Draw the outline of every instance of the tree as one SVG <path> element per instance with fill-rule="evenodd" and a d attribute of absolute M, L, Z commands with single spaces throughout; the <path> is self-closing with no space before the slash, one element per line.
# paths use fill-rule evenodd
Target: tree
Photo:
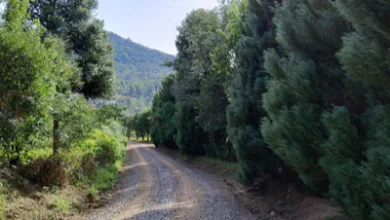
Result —
<path fill-rule="evenodd" d="M 176 134 L 176 129 L 174 120 L 175 108 L 175 98 L 172 93 L 172 88 L 175 81 L 175 75 L 171 74 L 163 80 L 161 89 L 155 96 L 153 101 L 152 110 L 151 133 L 152 142 L 157 146 L 164 146 L 168 147 L 173 148 L 177 147 L 174 141 L 174 137 Z"/>
<path fill-rule="evenodd" d="M 220 26 L 220 21 L 216 13 L 202 9 L 198 9 L 189 14 L 178 29 L 179 33 L 176 42 L 176 46 L 178 50 L 178 54 L 173 65 L 176 72 L 176 81 L 174 85 L 174 91 L 176 102 L 176 109 L 175 118 L 177 130 L 175 141 L 182 153 L 191 154 L 204 154 L 204 150 L 203 146 L 207 141 L 207 135 L 197 120 L 199 112 L 198 104 L 203 79 L 209 75 L 213 67 L 210 55 L 213 51 L 214 45 L 218 44 L 218 39 L 215 34 Z"/>
<path fill-rule="evenodd" d="M 81 71 L 82 84 L 77 84 L 73 85 L 73 91 L 80 92 L 87 98 L 93 98 L 109 96 L 113 89 L 114 69 L 113 60 L 112 47 L 108 42 L 108 35 L 103 29 L 103 22 L 93 18 L 93 12 L 98 5 L 96 0 L 68 0 L 62 1 L 40 0 L 30 1 L 30 12 L 33 19 L 38 19 L 42 25 L 48 31 L 46 35 L 52 34 L 66 41 L 69 52 L 75 60 Z"/>
<path fill-rule="evenodd" d="M 264 62 L 263 55 L 263 50 L 276 46 L 274 31 L 274 27 L 272 23 L 272 15 L 270 7 L 273 5 L 273 1 L 263 1 L 260 3 L 254 0 L 248 0 L 248 11 L 243 18 L 240 29 L 241 35 L 236 46 L 235 50 L 236 73 L 230 91 L 231 102 L 227 109 L 229 139 L 232 143 L 235 149 L 240 165 L 240 179 L 244 182 L 249 183 L 257 176 L 267 172 L 269 162 L 273 160 L 272 152 L 267 147 L 259 131 L 259 124 L 260 118 L 264 116 L 265 112 L 262 107 L 262 99 L 261 95 L 266 91 L 266 82 L 268 78 L 263 66 Z"/>
<path fill-rule="evenodd" d="M 139 113 L 138 112 L 135 116 L 131 117 L 127 123 L 128 129 L 130 130 L 129 133 L 131 133 L 131 130 L 135 132 L 136 136 L 137 139 L 141 137 L 143 142 L 145 138 L 146 137 L 148 141 L 151 133 L 151 125 L 152 115 L 151 110 L 144 110 L 143 112 Z"/>
<path fill-rule="evenodd" d="M 87 98 L 107 97 L 112 94 L 113 89 L 114 69 L 113 60 L 112 47 L 108 42 L 108 35 L 103 29 L 103 22 L 93 18 L 93 12 L 97 7 L 97 0 L 68 0 L 62 1 L 38 0 L 36 1 L 30 1 L 30 6 L 29 11 L 33 20 L 37 18 L 47 31 L 42 37 L 43 39 L 48 36 L 53 35 L 62 39 L 67 43 L 66 47 L 68 51 L 69 57 L 72 57 L 78 68 L 80 74 L 79 79 L 70 81 L 72 92 L 80 92 Z M 57 153 L 60 146 L 60 135 L 61 109 L 55 109 L 52 113 L 53 119 L 53 152 Z M 69 90 L 63 89 L 57 92 L 70 95 Z"/>
<path fill-rule="evenodd" d="M 268 91 L 263 96 L 263 105 L 269 116 L 263 119 L 261 129 L 266 141 L 274 152 L 283 159 L 286 164 L 294 169 L 299 175 L 300 179 L 312 189 L 321 192 L 326 192 L 328 187 L 328 177 L 319 163 L 321 155 L 320 144 L 325 139 L 321 122 L 321 115 L 335 105 L 345 105 L 351 106 L 359 101 L 359 96 L 353 97 L 347 89 L 349 83 L 352 87 L 354 82 L 349 82 L 341 68 L 335 54 L 341 47 L 341 38 L 350 28 L 346 21 L 340 16 L 331 3 L 318 0 L 312 1 L 289 1 L 276 7 L 275 23 L 277 27 L 276 39 L 281 46 L 282 51 L 271 50 L 266 52 L 265 59 L 266 71 L 273 77 L 268 84 Z"/>
<path fill-rule="evenodd" d="M 0 145 L 10 153 L 16 153 L 17 157 L 23 149 L 37 145 L 42 139 L 47 127 L 47 120 L 49 116 L 50 109 L 57 87 L 60 88 L 66 87 L 66 82 L 73 77 L 73 67 L 69 63 L 64 53 L 61 42 L 57 39 L 49 37 L 42 41 L 41 37 L 44 31 L 40 24 L 34 20 L 31 22 L 25 22 L 29 17 L 27 13 L 28 1 L 9 0 L 7 4 L 3 22 L 0 27 L 0 36 L 1 40 L 0 51 L 1 72 L 0 87 L 0 132 L 1 140 Z"/>
<path fill-rule="evenodd" d="M 325 156 L 321 159 L 321 164 L 329 176 L 331 183 L 329 193 L 335 201 L 342 205 L 347 213 L 354 219 L 390 219 L 390 202 L 386 197 L 390 192 L 390 188 L 388 171 L 390 167 L 389 137 L 390 125 L 389 119 L 390 115 L 390 96 L 388 88 L 389 82 L 389 68 L 390 28 L 389 23 L 390 19 L 388 11 L 390 7 L 390 2 L 377 0 L 368 2 L 362 1 L 337 0 L 334 4 L 342 16 L 353 25 L 353 31 L 343 37 L 343 46 L 337 55 L 347 75 L 360 84 L 359 88 L 349 88 L 350 92 L 358 97 L 359 91 L 363 91 L 365 96 L 359 99 L 360 103 L 354 109 L 348 106 L 336 107 L 324 115 L 322 120 L 327 130 L 327 138 L 321 146 Z"/>

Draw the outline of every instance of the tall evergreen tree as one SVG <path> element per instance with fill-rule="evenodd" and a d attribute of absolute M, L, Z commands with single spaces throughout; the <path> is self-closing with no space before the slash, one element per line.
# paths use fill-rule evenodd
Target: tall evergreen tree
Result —
<path fill-rule="evenodd" d="M 229 139 L 232 143 L 235 149 L 241 169 L 240 174 L 240 178 L 245 182 L 250 182 L 256 176 L 267 171 L 267 164 L 273 157 L 262 137 L 259 130 L 259 124 L 260 118 L 264 116 L 265 112 L 262 107 L 262 95 L 266 90 L 266 81 L 269 80 L 264 68 L 263 50 L 276 46 L 273 21 L 272 20 L 273 15 L 270 8 L 273 4 L 273 0 L 259 1 L 253 0 L 249 0 L 248 3 L 249 10 L 242 21 L 241 28 L 241 36 L 237 43 L 235 50 L 235 54 L 237 70 L 231 89 L 230 95 L 231 103 L 227 110 Z"/>
<path fill-rule="evenodd" d="M 321 156 L 320 145 L 324 138 L 323 126 L 321 124 L 321 116 L 323 112 L 330 109 L 335 105 L 351 105 L 357 101 L 352 99 L 347 89 L 347 80 L 335 55 L 342 45 L 341 37 L 350 29 L 347 23 L 339 14 L 330 2 L 319 0 L 286 1 L 276 7 L 275 23 L 277 27 L 276 39 L 282 48 L 267 51 L 265 55 L 265 69 L 272 76 L 268 84 L 268 90 L 263 96 L 263 105 L 268 114 L 262 121 L 261 131 L 266 141 L 274 152 L 289 166 L 293 168 L 299 175 L 303 182 L 313 189 L 320 192 L 326 192 L 328 185 L 328 177 L 319 164 L 319 160 Z"/>
<path fill-rule="evenodd" d="M 172 87 L 175 81 L 175 75 L 173 74 L 165 78 L 162 83 L 162 87 L 160 91 L 156 94 L 153 101 L 152 110 L 152 120 L 151 133 L 152 141 L 157 147 L 162 145 L 168 147 L 172 148 L 177 147 L 174 141 L 174 137 L 176 134 L 176 129 L 174 119 L 173 117 L 175 113 L 175 98 L 172 93 Z"/>
<path fill-rule="evenodd" d="M 390 126 L 389 120 L 390 116 L 390 94 L 388 88 L 389 82 L 390 50 L 390 19 L 389 14 L 390 2 L 378 0 L 368 2 L 360 1 L 339 0 L 334 3 L 341 15 L 353 25 L 354 31 L 346 35 L 343 39 L 343 47 L 337 55 L 341 62 L 343 68 L 351 78 L 361 83 L 361 87 L 350 90 L 356 95 L 360 91 L 364 91 L 367 96 L 360 99 L 360 104 L 357 108 L 343 107 L 338 107 L 323 116 L 323 122 L 327 129 L 328 137 L 320 147 L 325 151 L 321 163 L 331 180 L 330 195 L 343 206 L 346 212 L 355 219 L 390 219 L 390 203 L 387 196 L 390 192 L 389 174 L 390 148 L 389 136 Z"/>

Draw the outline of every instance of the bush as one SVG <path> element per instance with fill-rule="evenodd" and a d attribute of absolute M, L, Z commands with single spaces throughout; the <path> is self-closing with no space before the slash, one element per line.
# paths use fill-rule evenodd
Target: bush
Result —
<path fill-rule="evenodd" d="M 103 165 L 109 164 L 113 164 L 117 161 L 121 159 L 123 156 L 126 144 L 126 140 L 124 130 L 118 122 L 112 122 L 107 126 L 103 126 L 102 130 L 95 130 L 92 135 L 95 141 L 96 147 L 95 157 L 98 162 Z"/>
<path fill-rule="evenodd" d="M 101 167 L 97 169 L 88 176 L 89 180 L 89 184 L 93 186 L 93 188 L 97 190 L 97 191 L 102 190 L 108 190 L 112 188 L 115 184 L 116 181 L 118 177 L 118 170 L 114 163 L 111 165 Z"/>

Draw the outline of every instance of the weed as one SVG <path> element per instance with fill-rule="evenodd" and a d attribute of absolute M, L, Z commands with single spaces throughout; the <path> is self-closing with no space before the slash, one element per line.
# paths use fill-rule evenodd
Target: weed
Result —
<path fill-rule="evenodd" d="M 68 213 L 71 209 L 72 206 L 71 201 L 70 201 L 66 198 L 59 196 L 55 196 L 54 201 L 54 202 L 53 206 L 55 210 L 64 213 Z"/>

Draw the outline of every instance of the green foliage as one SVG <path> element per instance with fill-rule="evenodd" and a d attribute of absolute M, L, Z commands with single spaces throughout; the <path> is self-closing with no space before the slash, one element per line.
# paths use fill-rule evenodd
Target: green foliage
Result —
<path fill-rule="evenodd" d="M 101 130 L 95 130 L 92 135 L 92 139 L 95 141 L 94 145 L 97 149 L 96 148 L 95 156 L 100 164 L 115 164 L 115 162 L 119 160 L 123 157 L 124 149 L 126 145 L 126 141 L 122 125 L 114 121 L 107 125 L 103 126 Z"/>
<path fill-rule="evenodd" d="M 288 2 L 276 7 L 275 22 L 277 27 L 276 38 L 283 52 L 272 50 L 265 52 L 265 69 L 272 76 L 272 80 L 268 83 L 268 90 L 263 97 L 263 105 L 269 116 L 263 120 L 262 132 L 271 149 L 288 165 L 296 171 L 305 184 L 314 190 L 326 193 L 328 185 L 328 177 L 319 163 L 322 153 L 319 149 L 319 145 L 324 138 L 321 116 L 324 111 L 331 109 L 333 105 L 348 105 L 352 107 L 358 100 L 358 96 L 352 97 L 350 93 L 346 91 L 349 82 L 351 87 L 356 84 L 348 80 L 342 71 L 338 61 L 334 55 L 341 47 L 341 36 L 351 28 L 337 12 L 330 2 L 315 1 L 308 2 L 304 1 L 294 2 Z M 286 54 L 285 58 L 277 54 Z M 294 17 L 294 22 L 290 19 Z"/>
<path fill-rule="evenodd" d="M 4 17 L 4 21 L 0 26 L 0 38 L 2 43 L 0 47 L 1 68 L 0 91 L 0 137 L 0 146 L 9 153 L 19 153 L 24 149 L 30 148 L 45 141 L 44 134 L 47 130 L 47 123 L 51 103 L 56 87 L 60 85 L 59 80 L 68 75 L 69 67 L 63 64 L 63 55 L 61 50 L 58 51 L 57 40 L 49 38 L 44 41 L 40 40 L 43 30 L 37 22 L 24 22 L 28 18 L 26 1 L 8 1 L 7 7 Z M 63 73 L 62 77 L 59 73 Z"/>
<path fill-rule="evenodd" d="M 64 213 L 68 213 L 70 210 L 72 205 L 70 200 L 67 199 L 60 196 L 55 196 L 54 200 L 54 204 L 53 205 L 55 210 Z"/>
<path fill-rule="evenodd" d="M 30 12 L 33 19 L 38 19 L 48 32 L 46 35 L 51 34 L 65 40 L 67 44 L 68 52 L 72 54 L 72 57 L 80 70 L 82 84 L 73 84 L 72 86 L 74 91 L 80 92 L 87 97 L 95 98 L 107 96 L 111 94 L 113 89 L 114 69 L 112 50 L 112 46 L 108 42 L 108 34 L 103 29 L 103 22 L 98 20 L 93 17 L 93 13 L 97 6 L 97 0 L 58 1 L 38 0 L 36 1 L 30 1 Z"/>
<path fill-rule="evenodd" d="M 108 165 L 106 166 L 100 167 L 95 170 L 90 174 L 89 175 L 87 180 L 83 180 L 86 182 L 82 183 L 86 185 L 91 185 L 91 189 L 92 195 L 96 196 L 98 191 L 106 191 L 112 189 L 115 185 L 116 181 L 118 178 L 118 168 L 114 165 Z"/>
<path fill-rule="evenodd" d="M 343 206 L 346 213 L 355 219 L 389 219 L 390 202 L 383 195 L 389 194 L 390 190 L 388 173 L 389 165 L 389 134 L 390 125 L 388 118 L 390 113 L 389 108 L 390 96 L 387 88 L 388 82 L 388 48 L 390 48 L 390 30 L 385 20 L 389 19 L 388 14 L 382 12 L 390 7 L 389 3 L 384 1 L 371 1 L 370 5 L 362 1 L 347 1 L 342 0 L 334 2 L 334 6 L 338 9 L 341 15 L 353 25 L 355 30 L 343 37 L 343 47 L 337 55 L 346 74 L 361 84 L 360 88 L 347 88 L 358 97 L 360 91 L 364 91 L 365 97 L 360 99 L 359 105 L 351 107 L 347 105 L 341 108 L 337 107 L 322 117 L 327 130 L 328 137 L 321 146 L 324 151 L 324 156 L 321 160 L 321 164 L 329 176 L 331 181 L 329 193 L 333 199 Z"/>
<path fill-rule="evenodd" d="M 104 124 L 106 124 L 113 120 L 116 121 L 124 123 L 125 122 L 125 118 L 123 112 L 124 112 L 124 108 L 118 107 L 120 106 L 113 104 L 115 105 L 106 105 L 95 110 L 95 116 L 99 121 L 99 123 Z"/>
<path fill-rule="evenodd" d="M 390 82 L 388 71 L 390 63 L 389 61 L 390 53 L 388 49 L 390 46 L 390 28 L 388 22 L 390 18 L 388 12 L 390 5 L 388 1 L 375 0 L 368 2 L 361 0 L 356 1 L 346 0 L 339 0 L 334 3 L 341 15 L 353 25 L 355 30 L 343 38 L 343 47 L 339 53 L 338 56 L 347 74 L 353 78 L 373 84 L 377 86 L 388 86 Z"/>
<path fill-rule="evenodd" d="M 212 73 L 204 79 L 199 96 L 197 104 L 199 111 L 198 115 L 196 119 L 204 131 L 208 133 L 208 143 L 204 145 L 205 152 L 207 156 L 223 159 L 223 160 L 236 161 L 236 156 L 234 150 L 228 140 L 226 129 L 227 122 L 226 115 L 226 109 L 229 103 L 227 99 L 227 95 L 225 91 L 224 83 L 227 81 L 225 76 L 221 74 Z"/>
<path fill-rule="evenodd" d="M 90 134 L 93 128 L 93 124 L 94 120 L 93 116 L 93 112 L 83 96 L 75 94 L 73 94 L 67 97 L 61 94 L 57 94 L 56 101 L 54 104 L 54 110 L 52 114 L 54 114 L 56 119 L 60 121 L 59 124 L 60 144 L 62 148 L 71 148 L 80 145 L 82 141 L 86 139 Z"/>
<path fill-rule="evenodd" d="M 177 129 L 177 133 L 175 137 L 175 142 L 182 154 L 197 155 L 201 155 L 205 154 L 203 145 L 205 142 L 206 135 L 200 125 L 195 121 L 196 113 L 195 109 L 187 106 L 182 105 L 178 103 L 176 105 L 176 109 L 174 117 L 175 125 Z"/>
<path fill-rule="evenodd" d="M 315 149 L 315 144 L 322 139 L 321 126 L 318 120 L 321 114 L 320 99 L 317 94 L 316 87 L 318 80 L 315 75 L 315 65 L 313 62 L 300 60 L 289 60 L 280 58 L 275 51 L 269 51 L 266 55 L 266 60 L 265 69 L 271 74 L 272 79 L 268 84 L 268 90 L 263 97 L 264 108 L 268 113 L 268 118 L 263 119 L 261 129 L 265 140 L 276 154 L 284 160 L 287 165 L 294 168 L 304 183 L 317 190 L 327 186 L 326 176 L 318 164 L 319 151 Z"/>
<path fill-rule="evenodd" d="M 226 89 L 227 82 L 232 73 L 232 69 L 230 64 L 231 58 L 230 49 L 223 31 L 225 27 L 216 12 L 199 9 L 190 13 L 183 22 L 180 28 L 176 43 L 178 51 L 178 55 L 174 62 L 174 68 L 176 72 L 176 80 L 173 87 L 173 91 L 176 103 L 176 109 L 174 117 L 176 131 L 175 142 L 183 154 L 202 154 L 206 153 L 208 156 L 217 157 L 227 160 L 235 160 L 235 154 L 233 153 L 232 146 L 227 142 L 226 125 L 226 107 L 228 104 Z"/>
<path fill-rule="evenodd" d="M 151 110 L 145 110 L 145 111 L 138 114 L 137 114 L 129 119 L 127 123 L 128 129 L 128 134 L 134 131 L 136 134 L 137 139 L 140 138 L 145 139 L 145 137 L 146 137 L 148 141 L 151 133 L 151 128 L 152 114 Z"/>
<path fill-rule="evenodd" d="M 231 102 L 227 111 L 228 123 L 227 130 L 229 134 L 229 139 L 232 143 L 235 149 L 240 165 L 240 179 L 244 182 L 248 182 L 252 181 L 254 177 L 267 172 L 267 164 L 273 156 L 268 149 L 259 130 L 259 122 L 261 117 L 265 115 L 264 111 L 261 106 L 262 99 L 261 95 L 266 91 L 266 82 L 269 78 L 263 68 L 264 60 L 262 51 L 275 45 L 274 34 L 274 27 L 272 23 L 272 18 L 269 6 L 273 5 L 273 1 L 262 1 L 261 3 L 252 0 L 248 2 L 248 12 L 243 16 L 241 32 L 241 36 L 237 43 L 235 49 L 236 61 L 236 73 L 230 89 L 230 94 Z"/>
<path fill-rule="evenodd" d="M 151 137 L 152 141 L 157 147 L 162 145 L 168 147 L 173 148 L 177 147 L 174 141 L 174 137 L 176 134 L 176 128 L 174 120 L 175 108 L 175 98 L 172 93 L 172 87 L 174 83 L 175 79 L 175 75 L 173 74 L 165 78 L 162 82 L 162 87 L 160 91 L 156 94 L 154 98 L 152 107 L 151 124 Z"/>
<path fill-rule="evenodd" d="M 63 185 L 86 179 L 85 185 L 101 190 L 114 185 L 118 175 L 118 166 L 123 159 L 126 143 L 124 121 L 121 109 L 115 106 L 108 106 L 94 111 L 87 102 L 85 98 L 105 96 L 111 94 L 113 79 L 113 64 L 111 54 L 111 47 L 108 43 L 106 33 L 103 29 L 103 23 L 93 18 L 93 11 L 97 5 L 96 0 L 66 1 L 50 1 L 42 0 L 32 1 L 8 0 L 6 4 L 6 10 L 0 23 L 0 145 L 1 163 L 6 162 L 18 166 L 21 174 L 33 182 L 45 185 Z M 57 196 L 53 202 L 54 209 L 61 212 L 68 212 L 72 204 Z M 2 198 L 0 198 L 0 216 L 4 206 Z M 52 142 L 55 143 L 52 150 L 48 147 Z M 0 195 L 4 194 L 0 188 Z"/>

